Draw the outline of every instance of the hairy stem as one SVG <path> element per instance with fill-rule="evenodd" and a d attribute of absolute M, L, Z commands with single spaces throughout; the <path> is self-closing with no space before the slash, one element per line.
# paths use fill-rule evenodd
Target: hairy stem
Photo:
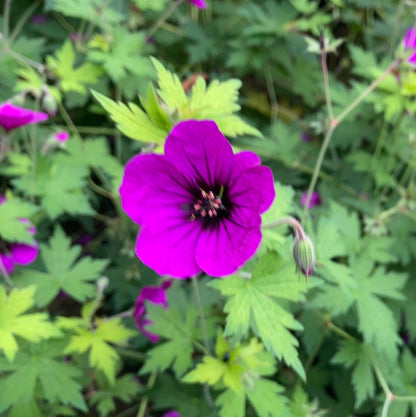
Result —
<path fill-rule="evenodd" d="M 191 280 L 193 285 L 196 304 L 198 309 L 201 321 L 202 331 L 203 331 L 204 343 L 206 349 L 209 353 L 211 351 L 210 346 L 207 327 L 205 318 L 202 306 L 199 292 L 197 279 L 196 276 L 192 276 Z"/>
<path fill-rule="evenodd" d="M 156 32 L 171 15 L 176 9 L 184 0 L 176 0 L 176 1 L 171 4 L 171 5 L 165 12 L 154 24 L 149 30 L 146 36 L 149 38 Z"/>
<path fill-rule="evenodd" d="M 301 240 L 305 239 L 305 235 L 306 235 L 299 221 L 298 222 L 295 218 L 288 216 L 275 221 L 266 224 L 262 226 L 262 229 L 271 229 L 285 224 L 290 226 L 294 228 L 296 231 L 298 235 Z"/>

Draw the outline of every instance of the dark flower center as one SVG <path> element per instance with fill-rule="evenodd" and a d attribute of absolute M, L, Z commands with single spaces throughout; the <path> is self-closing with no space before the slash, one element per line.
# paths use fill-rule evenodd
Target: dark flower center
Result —
<path fill-rule="evenodd" d="M 191 204 L 190 210 L 191 212 L 190 219 L 192 220 L 201 219 L 205 225 L 217 223 L 219 219 L 225 216 L 227 211 L 226 205 L 224 204 L 227 199 L 224 195 L 224 187 L 220 187 L 219 191 L 217 192 L 210 190 L 206 191 L 201 188 L 199 192 L 194 199 Z"/>

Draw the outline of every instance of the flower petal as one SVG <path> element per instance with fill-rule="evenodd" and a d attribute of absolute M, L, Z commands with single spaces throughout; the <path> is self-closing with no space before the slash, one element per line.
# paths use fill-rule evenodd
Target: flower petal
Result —
<path fill-rule="evenodd" d="M 404 47 L 409 49 L 416 48 L 416 29 L 412 28 L 409 28 L 406 33 L 403 41 L 404 45 Z"/>
<path fill-rule="evenodd" d="M 11 255 L 14 261 L 15 262 L 21 265 L 26 265 L 32 263 L 36 259 L 39 250 L 37 245 L 31 245 L 20 243 L 14 243 L 10 248 Z"/>
<path fill-rule="evenodd" d="M 17 107 L 10 103 L 5 103 L 0 106 L 0 125 L 7 131 L 29 124 L 37 123 L 48 119 L 48 115 L 46 113 L 33 111 L 28 109 Z"/>
<path fill-rule="evenodd" d="M 129 215 L 134 222 L 141 224 L 145 223 L 145 218 L 153 218 L 156 212 L 171 207 L 177 207 L 177 211 L 180 212 L 182 206 L 190 204 L 192 197 L 188 190 L 189 186 L 181 173 L 177 171 L 175 167 L 167 161 L 163 155 L 152 155 L 138 155 L 134 157 L 127 163 L 122 183 L 119 191 L 120 193 L 123 210 Z"/>
<path fill-rule="evenodd" d="M 232 178 L 229 183 L 229 197 L 234 207 L 241 209 L 247 208 L 255 211 L 256 213 L 261 214 L 269 208 L 275 197 L 275 191 L 272 171 L 268 167 L 262 166 L 257 166 L 245 170 L 235 175 L 234 172 Z"/>
<path fill-rule="evenodd" d="M 161 275 L 170 275 L 176 278 L 185 279 L 202 271 L 195 260 L 195 248 L 201 233 L 202 225 L 200 222 L 187 220 L 173 212 L 171 216 L 155 218 L 152 218 L 152 223 L 145 224 L 140 231 L 137 239 L 136 248 L 136 253 L 140 260 Z"/>
<path fill-rule="evenodd" d="M 15 267 L 15 264 L 12 257 L 9 255 L 5 255 L 7 254 L 0 253 L 0 263 L 1 263 L 3 267 L 3 268 L 1 268 L 0 266 L 0 277 L 3 273 L 2 272 L 2 270 L 4 268 L 6 272 L 9 276 L 12 273 Z"/>
<path fill-rule="evenodd" d="M 245 228 L 228 220 L 224 220 L 214 228 L 210 229 L 206 229 L 199 239 L 196 249 L 196 260 L 201 269 L 209 275 L 219 277 L 233 273 L 251 257 L 254 255 L 261 241 L 261 233 L 259 227 Z"/>
<path fill-rule="evenodd" d="M 313 191 L 309 202 L 309 208 L 312 208 L 316 206 L 321 204 L 321 197 L 319 193 L 315 191 Z M 306 205 L 307 198 L 308 192 L 304 192 L 301 197 L 301 205 L 304 206 Z"/>
<path fill-rule="evenodd" d="M 410 56 L 407 61 L 412 64 L 415 65 L 416 65 L 416 52 Z"/>
<path fill-rule="evenodd" d="M 197 8 L 204 9 L 207 7 L 206 1 L 204 0 L 189 0 L 190 2 L 191 3 L 197 7 Z"/>
<path fill-rule="evenodd" d="M 180 414 L 175 411 L 170 411 L 166 413 L 162 416 L 165 417 L 181 417 Z"/>
<path fill-rule="evenodd" d="M 220 131 L 214 121 L 201 121 L 189 120 L 180 123 L 175 126 L 166 141 L 165 148 L 165 154 L 167 159 L 176 167 L 178 171 L 183 173 L 190 181 L 194 181 L 198 187 L 205 188 L 205 192 L 211 190 L 216 186 L 220 186 L 226 184 L 232 171 L 234 157 L 232 149 L 230 144 Z"/>

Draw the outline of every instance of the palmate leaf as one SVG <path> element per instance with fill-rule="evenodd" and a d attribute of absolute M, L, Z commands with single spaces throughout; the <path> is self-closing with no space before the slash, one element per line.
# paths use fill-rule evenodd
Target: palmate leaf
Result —
<path fill-rule="evenodd" d="M 199 315 L 197 310 L 190 302 L 185 292 L 181 286 L 173 284 L 168 291 L 168 299 L 169 309 L 167 310 L 158 306 L 147 304 L 147 317 L 153 324 L 148 326 L 148 330 L 169 340 L 159 344 L 148 351 L 148 357 L 143 367 L 141 368 L 140 373 L 143 374 L 155 371 L 163 371 L 171 367 L 177 376 L 180 376 L 190 368 L 192 364 L 192 356 L 194 349 L 192 340 L 200 338 L 200 329 L 197 324 Z M 180 306 L 187 305 L 186 311 Z"/>
<path fill-rule="evenodd" d="M 101 322 L 97 321 L 95 329 L 76 329 L 76 335 L 72 336 L 69 345 L 65 348 L 65 353 L 72 353 L 76 352 L 81 354 L 89 351 L 89 362 L 91 366 L 102 371 L 107 378 L 110 384 L 114 384 L 118 363 L 120 358 L 117 352 L 109 343 L 120 345 L 124 344 L 128 339 L 137 333 L 127 328 L 122 324 L 120 319 L 113 319 Z"/>
<path fill-rule="evenodd" d="M 117 124 L 117 127 L 123 134 L 132 139 L 148 143 L 155 143 L 157 144 L 164 143 L 168 132 L 156 126 L 142 110 L 138 106 L 133 103 L 129 103 L 126 105 L 120 102 L 116 102 L 93 90 L 92 94 L 110 115 L 111 119 Z"/>
<path fill-rule="evenodd" d="M 116 27 L 113 31 L 113 39 L 109 47 L 109 51 L 92 50 L 88 55 L 91 61 L 102 64 L 103 68 L 109 75 L 114 82 L 118 82 L 130 72 L 138 76 L 152 75 L 152 68 L 148 59 L 140 54 L 145 44 L 146 38 L 145 33 L 131 33 L 122 27 Z"/>
<path fill-rule="evenodd" d="M 89 257 L 84 257 L 76 263 L 76 261 L 82 250 L 81 246 L 71 246 L 71 241 L 65 235 L 61 228 L 57 227 L 50 241 L 50 246 L 42 245 L 41 252 L 41 256 L 45 264 L 46 272 L 41 272 L 36 270 L 24 269 L 20 275 L 16 277 L 16 281 L 24 285 L 36 284 L 36 290 L 35 299 L 37 305 L 42 306 L 46 305 L 62 290 L 75 299 L 82 302 L 95 295 L 95 285 L 91 282 L 99 277 L 101 272 L 108 263 L 106 260 L 94 260 Z"/>
<path fill-rule="evenodd" d="M 374 396 L 375 392 L 375 384 L 372 361 L 374 357 L 374 352 L 371 347 L 354 340 L 349 340 L 347 341 L 343 341 L 339 350 L 336 355 L 332 359 L 332 363 L 341 364 L 348 368 L 353 366 L 352 381 L 356 397 L 356 407 L 358 407 L 368 398 Z"/>
<path fill-rule="evenodd" d="M 159 88 L 158 93 L 162 100 L 170 107 L 172 111 L 176 111 L 179 115 L 180 120 L 197 119 L 197 120 L 210 119 L 215 121 L 224 135 L 231 137 L 243 134 L 247 134 L 260 137 L 263 135 L 259 131 L 246 123 L 234 113 L 240 110 L 240 106 L 238 103 L 238 91 L 241 86 L 241 81 L 237 79 L 233 79 L 222 82 L 214 80 L 207 86 L 203 77 L 198 77 L 192 89 L 191 97 L 187 97 L 179 78 L 176 74 L 170 72 L 158 61 L 152 57 L 152 62 L 157 71 Z"/>
<path fill-rule="evenodd" d="M 69 39 L 64 44 L 61 49 L 56 52 L 56 57 L 48 56 L 47 61 L 48 69 L 58 77 L 60 88 L 65 92 L 73 91 L 82 94 L 86 94 L 86 84 L 95 84 L 102 73 L 101 69 L 95 65 L 90 63 L 86 63 L 76 68 L 75 67 L 75 52 Z"/>
<path fill-rule="evenodd" d="M 57 402 L 74 407 L 83 411 L 87 410 L 82 394 L 82 385 L 76 380 L 83 374 L 76 367 L 63 361 L 63 352 L 61 343 L 47 341 L 36 345 L 31 353 L 19 352 L 12 365 L 0 357 L 0 371 L 4 377 L 0 380 L 0 389 L 2 393 L 0 397 L 0 413 L 11 406 L 27 405 L 31 399 L 38 398 L 45 400 L 53 404 Z"/>
<path fill-rule="evenodd" d="M 51 323 L 48 321 L 48 317 L 46 313 L 42 313 L 22 314 L 34 305 L 34 299 L 35 287 L 30 287 L 22 289 L 13 289 L 8 296 L 4 288 L 0 286 L 0 347 L 9 361 L 13 361 L 18 350 L 18 345 L 15 336 L 19 336 L 27 340 L 34 342 L 60 335 L 60 331 Z"/>
<path fill-rule="evenodd" d="M 246 280 L 236 275 L 228 277 L 222 280 L 213 281 L 211 285 L 221 291 L 222 294 L 229 298 L 224 309 L 227 315 L 225 335 L 233 335 L 239 338 L 246 337 L 250 328 L 261 338 L 266 348 L 278 358 L 282 359 L 298 373 L 304 379 L 305 374 L 296 349 L 298 342 L 290 330 L 301 330 L 302 326 L 287 310 L 278 303 L 277 298 L 293 301 L 302 300 L 305 286 L 299 283 L 297 275 L 292 264 L 287 262 L 274 253 L 269 252 L 262 256 L 256 267 L 250 280 Z"/>

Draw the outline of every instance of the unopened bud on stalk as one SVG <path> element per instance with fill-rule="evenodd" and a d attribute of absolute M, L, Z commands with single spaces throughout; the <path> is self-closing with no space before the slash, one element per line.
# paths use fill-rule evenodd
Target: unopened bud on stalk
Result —
<path fill-rule="evenodd" d="M 57 107 L 57 103 L 55 99 L 52 95 L 49 89 L 48 87 L 44 88 L 44 92 L 43 96 L 41 100 L 41 105 L 44 110 L 51 116 L 55 116 L 56 115 Z"/>
<path fill-rule="evenodd" d="M 296 234 L 295 240 L 293 248 L 293 254 L 296 265 L 298 271 L 300 271 L 304 274 L 306 278 L 312 274 L 314 266 L 315 260 L 315 252 L 313 242 L 305 233 L 301 238 L 299 234 Z"/>

